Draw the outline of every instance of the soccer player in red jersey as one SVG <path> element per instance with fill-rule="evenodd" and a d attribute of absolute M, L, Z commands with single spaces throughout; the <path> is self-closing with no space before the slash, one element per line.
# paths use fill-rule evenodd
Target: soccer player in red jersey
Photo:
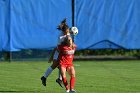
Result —
<path fill-rule="evenodd" d="M 53 64 L 47 68 L 47 69 L 44 74 L 41 78 L 42 83 L 45 87 L 46 85 L 46 81 L 48 77 L 56 67 L 58 67 L 59 64 L 58 59 L 59 51 L 57 51 L 57 48 L 55 48 L 52 53 L 51 57 L 49 59 L 48 63 L 52 63 L 50 62 L 53 61 Z M 62 43 L 64 39 L 67 35 L 70 35 L 69 28 L 69 27 L 66 22 L 66 19 L 64 19 L 61 23 L 61 24 L 56 28 L 61 31 L 61 33 L 58 39 L 58 45 L 61 45 L 61 41 Z M 56 79 L 56 81 L 62 88 L 62 78 L 60 74 L 60 70 L 59 72 L 58 79 Z"/>
<path fill-rule="evenodd" d="M 65 39 L 63 43 L 62 44 L 58 46 L 59 54 L 58 61 L 59 59 L 60 68 L 63 82 L 66 89 L 66 92 L 76 92 L 74 89 L 75 81 L 75 71 L 72 61 L 73 63 L 74 53 L 76 49 L 76 46 L 73 42 L 71 37 L 68 35 Z M 71 78 L 70 79 L 70 91 L 69 90 L 68 81 L 67 83 L 66 75 L 66 71 L 67 71 Z"/>

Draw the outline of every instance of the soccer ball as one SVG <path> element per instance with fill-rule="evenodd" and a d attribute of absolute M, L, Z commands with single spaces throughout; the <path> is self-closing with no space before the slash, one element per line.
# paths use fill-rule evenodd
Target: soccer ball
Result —
<path fill-rule="evenodd" d="M 73 35 L 77 35 L 78 33 L 78 28 L 76 27 L 71 27 L 70 31 Z"/>

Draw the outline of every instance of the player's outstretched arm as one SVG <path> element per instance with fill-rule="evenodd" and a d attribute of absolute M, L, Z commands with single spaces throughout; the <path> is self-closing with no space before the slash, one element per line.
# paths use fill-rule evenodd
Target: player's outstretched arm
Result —
<path fill-rule="evenodd" d="M 57 49 L 58 48 L 54 48 L 52 52 L 48 61 L 48 63 L 52 63 L 50 62 L 53 61 L 54 54 Z"/>

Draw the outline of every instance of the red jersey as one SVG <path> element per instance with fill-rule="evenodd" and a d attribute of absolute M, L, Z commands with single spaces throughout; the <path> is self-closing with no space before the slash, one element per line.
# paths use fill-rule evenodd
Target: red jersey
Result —
<path fill-rule="evenodd" d="M 60 63 L 61 66 L 62 64 L 65 65 L 72 65 L 73 57 L 74 59 L 74 54 L 76 47 L 75 43 L 73 48 L 67 46 L 61 45 L 58 46 L 59 51 L 59 55 L 58 59 Z"/>

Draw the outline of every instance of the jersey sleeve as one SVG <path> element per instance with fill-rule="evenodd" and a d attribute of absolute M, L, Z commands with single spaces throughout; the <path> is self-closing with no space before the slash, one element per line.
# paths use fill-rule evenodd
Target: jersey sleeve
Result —
<path fill-rule="evenodd" d="M 60 33 L 59 37 L 58 38 L 58 45 L 62 45 L 61 44 L 64 40 L 65 35 L 64 37 L 63 33 Z"/>

